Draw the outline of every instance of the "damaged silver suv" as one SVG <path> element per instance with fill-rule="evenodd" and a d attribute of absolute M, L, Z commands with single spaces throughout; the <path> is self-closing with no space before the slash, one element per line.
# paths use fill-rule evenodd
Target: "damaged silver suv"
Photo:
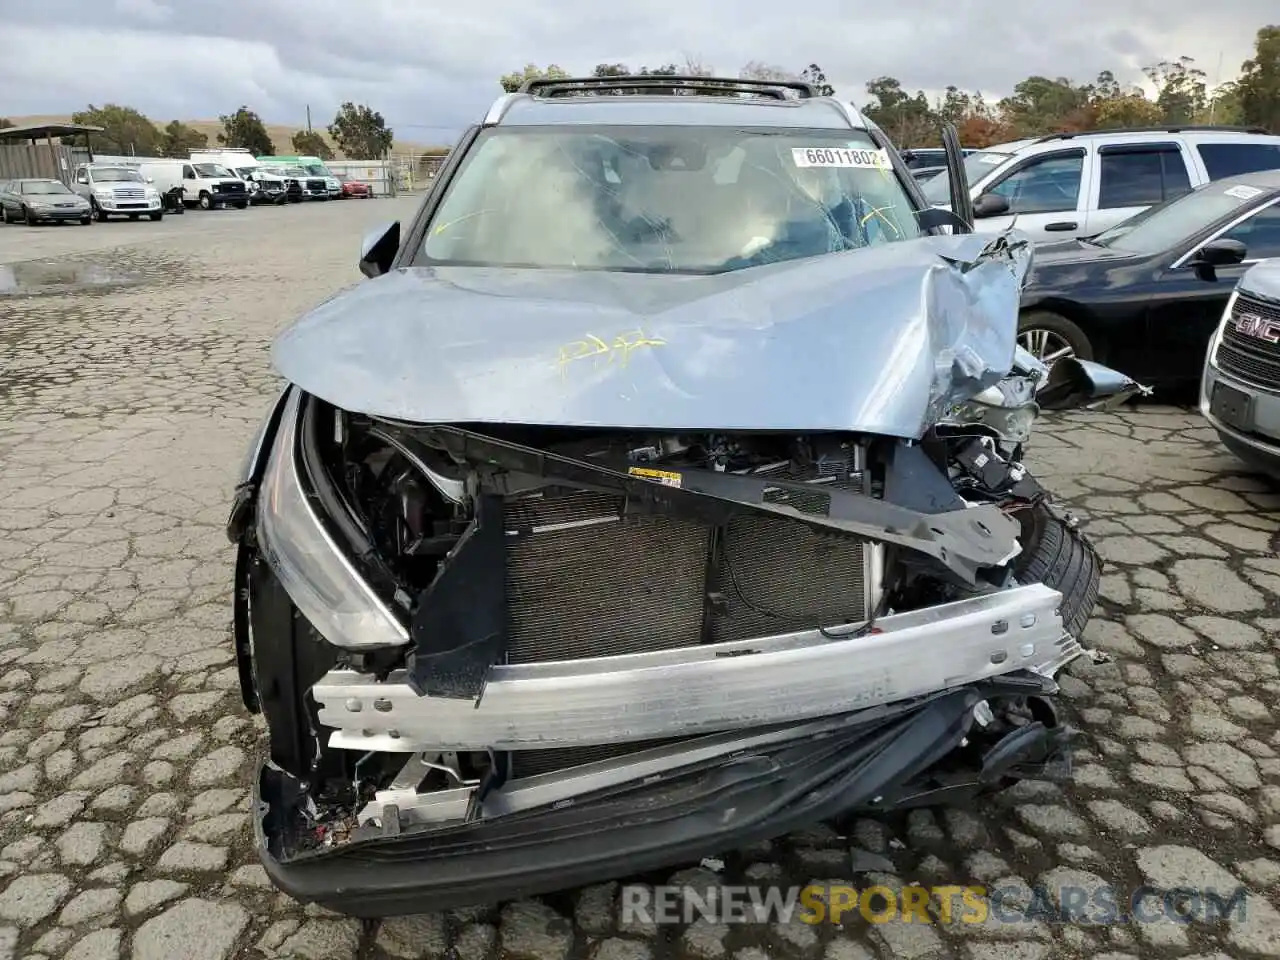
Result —
<path fill-rule="evenodd" d="M 538 81 L 500 100 L 459 143 L 413 221 L 374 232 L 362 248 L 364 281 L 305 315 L 272 348 L 287 385 L 249 453 L 227 530 L 237 549 L 234 629 L 246 706 L 265 717 L 271 744 L 255 789 L 258 849 L 274 884 L 298 898 L 358 916 L 381 916 L 526 896 L 697 859 L 838 815 L 958 801 L 1065 769 L 1070 729 L 1054 713 L 1055 672 L 1084 651 L 1078 639 L 1098 596 L 1099 558 L 1019 461 L 1041 405 L 1097 405 L 1144 389 L 1108 369 L 1072 360 L 1047 369 L 1015 345 L 1019 293 L 1033 253 L 1020 234 L 973 235 L 959 142 L 944 130 L 959 212 L 931 209 L 885 134 L 856 111 L 801 84 L 665 77 Z"/>

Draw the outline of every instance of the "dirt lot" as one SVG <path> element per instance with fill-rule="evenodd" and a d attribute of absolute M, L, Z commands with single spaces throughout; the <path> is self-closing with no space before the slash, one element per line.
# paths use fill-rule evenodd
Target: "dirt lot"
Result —
<path fill-rule="evenodd" d="M 252 850 L 246 797 L 262 729 L 241 712 L 228 633 L 231 552 L 222 534 L 234 474 L 275 383 L 266 346 L 292 317 L 353 280 L 360 235 L 372 223 L 412 214 L 414 199 L 189 214 L 164 221 L 0 230 L 0 291 L 16 277 L 44 294 L 0 300 L 0 958 L 219 960 L 230 957 L 422 957 L 633 960 L 684 955 L 706 960 L 937 958 L 1280 956 L 1280 914 L 1271 906 L 1280 878 L 1280 736 L 1271 710 L 1280 692 L 1276 637 L 1280 635 L 1280 490 L 1243 471 L 1193 413 L 1157 405 L 1118 415 L 1075 415 L 1044 425 L 1031 453 L 1034 468 L 1084 520 L 1109 562 L 1103 608 L 1089 630 L 1112 663 L 1076 665 L 1062 683 L 1086 743 L 1070 789 L 1032 783 L 984 809 L 923 812 L 887 824 L 861 820 L 842 832 L 822 827 L 747 851 L 726 852 L 720 873 L 693 866 L 680 882 L 802 884 L 814 879 L 885 882 L 1095 890 L 1109 884 L 1121 902 L 1142 885 L 1251 890 L 1244 917 L 1228 922 L 1085 926 L 1046 922 L 870 925 L 848 914 L 843 925 L 620 927 L 615 885 L 533 902 L 365 926 L 300 906 L 270 890 Z M 50 284 L 90 283 L 70 293 Z"/>

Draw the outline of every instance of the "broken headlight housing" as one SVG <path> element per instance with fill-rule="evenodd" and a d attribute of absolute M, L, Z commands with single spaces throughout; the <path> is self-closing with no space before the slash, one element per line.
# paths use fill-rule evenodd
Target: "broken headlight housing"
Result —
<path fill-rule="evenodd" d="M 295 389 L 287 402 L 258 496 L 257 535 L 263 555 L 298 610 L 328 642 L 346 649 L 365 649 L 407 645 L 409 638 L 407 628 L 393 610 L 379 597 L 343 551 L 318 510 L 306 486 L 299 458 L 299 422 L 300 392 Z"/>

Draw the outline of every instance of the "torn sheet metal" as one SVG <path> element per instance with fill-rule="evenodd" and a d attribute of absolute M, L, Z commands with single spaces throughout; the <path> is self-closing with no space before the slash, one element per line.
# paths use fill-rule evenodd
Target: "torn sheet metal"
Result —
<path fill-rule="evenodd" d="M 347 410 L 420 423 L 466 422 L 688 429 L 863 432 L 915 438 L 948 406 L 997 383 L 1013 366 L 1020 291 L 1031 261 L 1031 246 L 1021 234 L 938 236 L 714 275 L 694 275 L 486 268 L 407 268 L 358 285 L 321 305 L 281 336 L 272 349 L 278 371 L 301 388 Z"/>

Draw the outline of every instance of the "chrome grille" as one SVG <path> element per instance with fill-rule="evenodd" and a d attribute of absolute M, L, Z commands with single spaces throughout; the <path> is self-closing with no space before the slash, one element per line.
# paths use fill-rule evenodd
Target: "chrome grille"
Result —
<path fill-rule="evenodd" d="M 114 197 L 118 200 L 139 200 L 144 199 L 145 193 L 143 188 L 114 188 Z"/>
<path fill-rule="evenodd" d="M 1275 330 L 1280 331 L 1280 303 L 1264 300 L 1242 292 L 1236 298 L 1231 315 L 1224 327 L 1222 338 L 1217 351 L 1216 363 L 1222 371 L 1248 383 L 1271 389 L 1280 389 L 1280 344 L 1242 331 L 1236 323 L 1256 318 L 1275 325 Z"/>

